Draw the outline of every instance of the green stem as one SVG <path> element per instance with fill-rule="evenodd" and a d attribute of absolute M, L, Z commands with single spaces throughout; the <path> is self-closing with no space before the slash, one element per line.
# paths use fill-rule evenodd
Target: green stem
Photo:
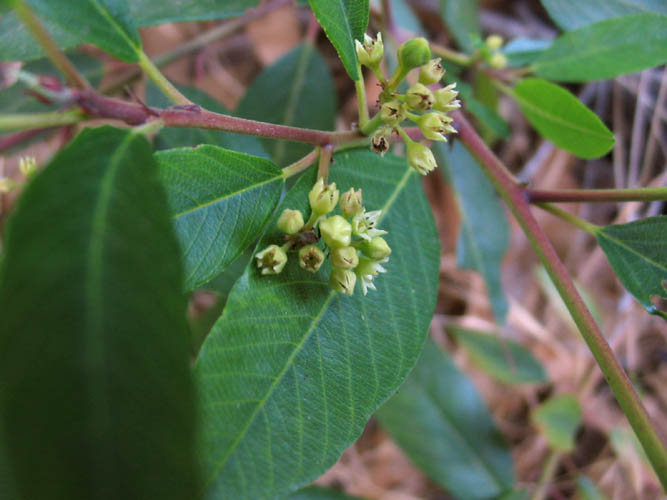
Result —
<path fill-rule="evenodd" d="M 571 277 L 547 237 L 532 214 L 522 187 L 514 181 L 503 164 L 488 147 L 460 112 L 451 113 L 455 120 L 459 138 L 478 160 L 480 165 L 510 209 L 523 230 L 558 291 L 611 388 L 622 410 L 628 419 L 659 479 L 665 489 L 667 489 L 667 452 L 635 390 L 575 287 Z"/>
<path fill-rule="evenodd" d="M 188 105 L 193 103 L 183 95 L 160 71 L 157 67 L 142 50 L 139 54 L 139 59 L 138 64 L 153 82 L 173 103 L 180 105 Z"/>
<path fill-rule="evenodd" d="M 78 110 L 62 112 L 58 111 L 39 113 L 11 114 L 4 114 L 0 115 L 0 130 L 18 130 L 42 128 L 74 124 L 82 121 L 86 118 Z"/>
<path fill-rule="evenodd" d="M 333 152 L 333 145 L 330 144 L 325 146 L 320 149 L 320 155 L 318 169 L 318 179 L 323 178 L 325 183 L 327 182 L 329 170 L 330 165 Z"/>
<path fill-rule="evenodd" d="M 366 93 L 365 84 L 361 66 L 361 64 L 357 61 L 357 70 L 359 75 L 359 79 L 355 81 L 355 85 L 357 97 L 358 104 L 359 124 L 359 128 L 362 129 L 367 124 L 369 120 L 369 116 Z"/>
<path fill-rule="evenodd" d="M 312 150 L 312 151 L 300 159 L 286 167 L 282 169 L 283 175 L 286 179 L 287 178 L 291 177 L 305 170 L 314 164 L 315 160 L 319 154 L 321 148 L 317 147 Z"/>
<path fill-rule="evenodd" d="M 381 116 L 379 111 L 363 126 L 359 129 L 361 133 L 365 135 L 369 135 L 382 125 L 384 122 Z"/>
<path fill-rule="evenodd" d="M 134 132 L 142 134 L 148 136 L 159 131 L 164 127 L 164 123 L 159 119 L 155 119 L 157 120 L 150 121 L 142 125 L 137 126 L 133 128 Z"/>
<path fill-rule="evenodd" d="M 587 232 L 592 235 L 595 235 L 600 229 L 600 227 L 585 220 L 550 203 L 539 203 L 535 205 L 566 222 L 578 228 Z"/>
<path fill-rule="evenodd" d="M 557 470 L 557 468 L 561 458 L 561 454 L 555 450 L 551 450 L 547 458 L 535 490 L 530 500 L 544 500 L 547 496 L 549 487 Z"/>
<path fill-rule="evenodd" d="M 437 44 L 431 43 L 430 46 L 432 53 L 444 59 L 452 62 L 458 65 L 462 66 L 467 67 L 471 65 L 473 61 L 472 57 L 462 53 L 458 52 Z"/>
<path fill-rule="evenodd" d="M 527 198 L 530 203 L 558 202 L 601 202 L 654 201 L 667 201 L 667 187 L 656 187 L 652 188 L 615 189 L 553 190 L 526 190 L 525 193 Z"/>

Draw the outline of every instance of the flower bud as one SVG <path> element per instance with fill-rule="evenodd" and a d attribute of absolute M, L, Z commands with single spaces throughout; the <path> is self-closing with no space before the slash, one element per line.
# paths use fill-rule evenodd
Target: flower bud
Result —
<path fill-rule="evenodd" d="M 261 275 L 275 274 L 279 274 L 285 266 L 287 262 L 287 256 L 284 250 L 273 243 L 263 250 L 257 253 L 255 257 L 257 261 L 257 266 L 261 271 Z"/>
<path fill-rule="evenodd" d="M 491 56 L 488 62 L 491 67 L 495 69 L 503 69 L 507 67 L 508 61 L 507 57 L 503 53 L 497 52 Z"/>
<path fill-rule="evenodd" d="M 345 269 L 352 269 L 356 267 L 359 261 L 358 255 L 356 249 L 352 247 L 348 246 L 349 247 L 341 247 L 334 249 L 331 253 L 332 263 L 334 267 Z"/>
<path fill-rule="evenodd" d="M 450 133 L 456 133 L 456 130 L 451 126 L 452 118 L 444 114 L 436 112 L 422 115 L 418 121 L 418 125 L 425 138 L 434 141 L 441 141 L 446 142 L 445 134 Z"/>
<path fill-rule="evenodd" d="M 335 290 L 348 295 L 353 295 L 357 277 L 353 271 L 334 267 L 330 276 L 329 285 Z"/>
<path fill-rule="evenodd" d="M 362 190 L 360 189 L 356 191 L 352 188 L 351 188 L 340 197 L 339 205 L 345 218 L 349 218 L 363 211 L 362 198 Z"/>
<path fill-rule="evenodd" d="M 380 113 L 383 121 L 387 124 L 391 126 L 398 125 L 406 119 L 406 113 L 403 104 L 398 101 L 391 101 L 384 103 L 381 107 Z"/>
<path fill-rule="evenodd" d="M 299 264 L 301 268 L 314 273 L 318 271 L 325 259 L 324 252 L 316 246 L 311 244 L 303 247 L 298 251 L 299 260 Z"/>
<path fill-rule="evenodd" d="M 493 34 L 493 35 L 488 36 L 485 41 L 486 45 L 489 49 L 493 51 L 497 50 L 501 48 L 504 42 L 503 38 L 497 34 Z"/>
<path fill-rule="evenodd" d="M 371 148 L 374 152 L 383 156 L 389 149 L 389 136 L 391 129 L 386 127 L 380 129 L 374 133 L 371 137 Z"/>
<path fill-rule="evenodd" d="M 35 173 L 37 168 L 37 163 L 35 157 L 31 156 L 26 156 L 19 159 L 19 170 L 25 177 L 29 177 Z"/>
<path fill-rule="evenodd" d="M 428 147 L 416 141 L 413 141 L 406 143 L 407 156 L 409 165 L 422 175 L 425 175 L 437 166 L 434 156 Z"/>
<path fill-rule="evenodd" d="M 340 215 L 335 215 L 326 219 L 319 224 L 320 232 L 326 244 L 332 249 L 349 246 L 351 242 L 351 235 L 352 229 L 351 224 Z"/>
<path fill-rule="evenodd" d="M 324 178 L 319 178 L 309 193 L 309 200 L 311 208 L 316 214 L 326 214 L 332 211 L 335 207 L 339 198 L 339 191 L 336 187 L 335 183 L 324 185 Z"/>
<path fill-rule="evenodd" d="M 434 97 L 432 92 L 424 85 L 419 82 L 408 89 L 406 96 L 406 104 L 410 109 L 423 112 L 431 109 L 434 103 Z"/>
<path fill-rule="evenodd" d="M 359 249 L 368 257 L 372 259 L 381 261 L 387 258 L 391 254 L 392 250 L 384 239 L 384 238 L 378 236 L 373 238 L 369 241 L 365 241 L 360 245 Z"/>
<path fill-rule="evenodd" d="M 301 230 L 304 225 L 304 222 L 302 214 L 299 210 L 295 210 L 285 209 L 280 216 L 277 222 L 277 227 L 282 231 L 286 233 L 291 235 L 295 234 Z"/>
<path fill-rule="evenodd" d="M 398 55 L 399 63 L 406 71 L 423 65 L 427 63 L 431 57 L 431 51 L 427 40 L 422 37 L 421 37 L 408 40 L 401 45 L 398 50 Z"/>
<path fill-rule="evenodd" d="M 425 85 L 429 85 L 438 82 L 443 78 L 445 74 L 445 70 L 441 63 L 440 64 L 441 58 L 431 59 L 426 65 L 421 66 L 419 74 L 419 82 Z"/>
<path fill-rule="evenodd" d="M 456 86 L 456 82 L 434 92 L 435 102 L 433 108 L 438 111 L 447 112 L 460 108 L 460 101 L 456 99 L 458 92 L 454 89 Z"/>
<path fill-rule="evenodd" d="M 364 40 L 363 44 L 359 41 L 355 39 L 355 46 L 358 60 L 360 64 L 370 67 L 376 67 L 382 59 L 384 51 L 383 43 L 381 33 L 378 33 L 375 39 L 365 34 L 364 35 Z"/>

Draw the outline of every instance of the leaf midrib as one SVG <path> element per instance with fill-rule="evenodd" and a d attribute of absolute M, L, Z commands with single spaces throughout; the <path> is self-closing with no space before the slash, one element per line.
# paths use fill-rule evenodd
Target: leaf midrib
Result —
<path fill-rule="evenodd" d="M 102 7 L 97 0 L 89 0 L 96 10 L 106 19 L 116 32 L 118 32 L 123 39 L 133 48 L 138 56 L 139 49 L 139 45 L 134 42 L 128 35 L 125 30 L 121 28 L 113 17 L 109 13 L 106 7 Z"/>

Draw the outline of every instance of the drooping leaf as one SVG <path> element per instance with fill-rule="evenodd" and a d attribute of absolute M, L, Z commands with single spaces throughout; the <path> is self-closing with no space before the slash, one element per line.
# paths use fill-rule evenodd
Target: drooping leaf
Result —
<path fill-rule="evenodd" d="M 667 299 L 667 216 L 656 216 L 625 224 L 607 226 L 600 229 L 596 234 L 597 241 L 607 257 L 612 268 L 623 285 L 642 305 L 649 313 L 660 315 L 667 320 L 667 312 L 661 310 L 651 303 L 651 299 L 655 296 Z"/>
<path fill-rule="evenodd" d="M 518 37 L 513 39 L 502 48 L 502 52 L 506 55 L 509 67 L 520 67 L 530 65 L 552 44 L 553 40 L 549 39 L 535 39 L 523 37 Z"/>
<path fill-rule="evenodd" d="M 304 43 L 294 49 L 263 71 L 253 82 L 240 103 L 236 114 L 243 117 L 278 124 L 332 131 L 335 125 L 336 105 L 336 96 L 331 75 L 325 62 L 312 44 Z M 276 164 L 281 167 L 293 162 L 308 153 L 312 146 L 295 143 L 265 139 L 264 144 Z"/>
<path fill-rule="evenodd" d="M 8 227 L 6 252 L 0 272 L 0 426 L 15 482 L 22 498 L 191 498 L 196 490 L 194 460 L 194 396 L 188 358 L 189 351 L 178 246 L 170 225 L 166 200 L 157 176 L 157 169 L 147 140 L 132 131 L 105 127 L 85 130 L 31 181 L 23 194 Z"/>
<path fill-rule="evenodd" d="M 440 0 L 440 10 L 442 18 L 449 31 L 459 46 L 465 51 L 470 53 L 475 49 L 473 39 L 480 36 L 479 13 L 479 7 L 478 0 Z"/>
<path fill-rule="evenodd" d="M 608 79 L 620 75 L 639 71 L 663 64 L 667 61 L 667 15 L 651 13 L 642 13 L 604 20 L 569 32 L 556 39 L 551 46 L 542 53 L 535 63 L 535 72 L 537 76 L 551 80 L 567 82 L 582 82 Z"/>
<path fill-rule="evenodd" d="M 281 170 L 268 160 L 208 145 L 193 148 L 180 148 L 158 152 L 155 156 L 159 165 L 161 179 L 166 189 L 170 209 L 184 258 L 185 274 L 185 290 L 191 290 L 215 277 L 240 255 L 256 239 L 279 200 L 284 180 Z"/>
<path fill-rule="evenodd" d="M 519 82 L 516 86 L 513 94 L 525 116 L 538 131 L 542 135 L 558 146 L 569 151 L 582 158 L 597 158 L 610 151 L 614 143 L 614 138 L 613 134 L 596 115 L 567 90 L 553 83 L 537 78 L 527 78 Z"/>
<path fill-rule="evenodd" d="M 607 500 L 607 498 L 592 482 L 588 477 L 584 476 L 579 476 L 577 479 L 577 492 L 579 496 L 580 500 Z"/>
<path fill-rule="evenodd" d="M 362 188 L 366 209 L 383 209 L 380 227 L 390 232 L 385 237 L 393 251 L 384 273 L 376 281 L 377 291 L 362 295 L 358 285 L 354 297 L 343 296 L 328 286 L 329 260 L 314 276 L 301 269 L 293 252 L 281 275 L 261 276 L 253 261 L 231 292 L 225 311 L 203 345 L 195 370 L 198 381 L 202 412 L 200 456 L 204 468 L 207 497 L 261 500 L 279 498 L 316 478 L 333 464 L 343 450 L 359 436 L 365 423 L 378 406 L 396 390 L 415 363 L 421 349 L 435 303 L 438 278 L 439 244 L 433 218 L 418 178 L 402 158 L 387 155 L 384 159 L 365 149 L 337 153 L 328 178 L 345 191 L 350 187 Z M 276 217 L 285 207 L 309 213 L 307 195 L 317 176 L 314 170 L 302 175 L 283 201 L 258 245 L 258 250 L 284 239 L 275 226 Z"/>
<path fill-rule="evenodd" d="M 162 128 L 153 141 L 157 149 L 167 149 L 179 147 L 194 147 L 203 144 L 209 144 L 259 157 L 268 158 L 268 154 L 259 139 L 253 136 L 232 133 L 208 129 L 186 128 Z M 204 92 L 190 86 L 178 85 L 178 89 L 190 100 L 208 110 L 223 114 L 230 114 L 223 105 Z M 152 82 L 148 82 L 146 88 L 146 101 L 148 105 L 160 108 L 169 107 L 173 103 Z"/>
<path fill-rule="evenodd" d="M 357 69 L 357 62 L 355 45 L 354 41 L 359 40 L 363 43 L 363 38 L 369 19 L 369 0 L 308 0 L 313 12 L 338 54 L 349 76 L 354 80 L 358 80 L 360 76 Z"/>
<path fill-rule="evenodd" d="M 667 14 L 667 3 L 663 0 L 588 0 L 584 1 L 578 0 L 541 0 L 544 7 L 555 22 L 564 30 L 571 30 L 606 19 L 647 12 L 653 12 Z"/>
<path fill-rule="evenodd" d="M 543 383 L 548 380 L 541 364 L 534 357 L 530 351 L 523 347 L 520 343 L 507 339 L 502 339 L 495 335 L 458 327 L 452 327 L 451 331 L 459 342 L 466 350 L 470 358 L 477 367 L 485 371 L 501 382 L 508 384 L 535 383 Z"/>
<path fill-rule="evenodd" d="M 317 487 L 310 487 L 303 489 L 288 497 L 288 500 L 364 500 L 358 497 L 351 497 L 349 496 L 334 490 Z"/>
<path fill-rule="evenodd" d="M 478 271 L 484 278 L 494 315 L 498 323 L 504 322 L 508 307 L 502 288 L 501 277 L 501 263 L 509 243 L 509 228 L 504 209 L 492 185 L 477 164 L 477 160 L 457 141 L 451 149 L 441 142 L 433 148 L 446 177 L 453 185 L 459 209 L 460 227 L 457 245 L 457 261 L 459 267 Z"/>
<path fill-rule="evenodd" d="M 544 435 L 552 448 L 558 451 L 569 452 L 575 449 L 575 444 L 574 439 L 581 420 L 581 408 L 577 399 L 573 395 L 567 394 L 562 394 L 551 398 L 534 410 L 532 417 L 535 423 Z"/>
<path fill-rule="evenodd" d="M 415 464 L 421 468 L 430 478 L 460 500 L 482 500 L 496 498 L 514 486 L 513 462 L 509 450 L 483 402 L 469 378 L 456 367 L 448 355 L 429 340 L 414 370 L 396 394 L 376 414 L 382 426 Z"/>
<path fill-rule="evenodd" d="M 130 15 L 137 26 L 150 26 L 159 24 L 189 21 L 197 21 L 221 19 L 240 16 L 248 9 L 257 7 L 259 0 L 199 0 L 195 1 L 171 0 L 163 0 L 158 3 L 153 0 L 130 0 Z"/>
<path fill-rule="evenodd" d="M 86 43 L 92 43 L 119 59 L 129 62 L 138 62 L 141 47 L 141 41 L 135 26 L 128 14 L 129 8 L 127 0 L 77 0 L 75 8 L 70 0 L 21 0 L 27 2 L 34 10 L 40 20 L 58 46 L 63 49 Z M 0 18 L 0 60 L 27 60 L 41 57 L 43 52 L 40 46 L 33 40 L 31 35 L 12 12 Z"/>

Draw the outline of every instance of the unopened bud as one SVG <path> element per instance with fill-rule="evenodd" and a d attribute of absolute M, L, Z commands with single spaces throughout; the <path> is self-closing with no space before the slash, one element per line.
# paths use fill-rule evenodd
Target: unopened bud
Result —
<path fill-rule="evenodd" d="M 429 85 L 438 82 L 443 78 L 445 74 L 445 70 L 441 63 L 441 58 L 431 59 L 426 65 L 421 66 L 419 74 L 419 82 L 425 85 Z"/>
<path fill-rule="evenodd" d="M 495 35 L 491 35 L 486 38 L 485 42 L 488 48 L 493 51 L 497 50 L 501 48 L 504 42 L 503 38 L 499 35 L 493 34 Z"/>
<path fill-rule="evenodd" d="M 359 261 L 357 250 L 354 248 L 349 246 L 347 247 L 341 247 L 334 249 L 331 253 L 332 262 L 333 266 L 344 269 L 352 269 L 356 267 Z"/>
<path fill-rule="evenodd" d="M 378 236 L 373 238 L 369 241 L 365 241 L 360 245 L 359 249 L 368 257 L 372 259 L 381 261 L 388 257 L 391 254 L 392 250 L 384 239 L 384 238 Z"/>
<path fill-rule="evenodd" d="M 452 133 L 456 133 L 456 130 L 451 126 L 452 118 L 444 114 L 437 112 L 421 115 L 418 125 L 424 137 L 430 140 L 447 142 L 445 134 Z"/>
<path fill-rule="evenodd" d="M 351 242 L 351 237 L 352 229 L 351 224 L 340 215 L 335 215 L 320 222 L 319 227 L 322 237 L 327 245 L 332 249 L 349 246 Z"/>
<path fill-rule="evenodd" d="M 431 109 L 434 103 L 434 97 L 432 92 L 424 85 L 419 82 L 408 89 L 406 96 L 406 104 L 410 109 L 423 112 Z"/>
<path fill-rule="evenodd" d="M 30 156 L 26 156 L 19 159 L 19 170 L 25 177 L 29 177 L 35 173 L 37 168 L 37 163 L 35 157 Z"/>
<path fill-rule="evenodd" d="M 352 188 L 341 195 L 339 205 L 345 218 L 349 218 L 363 211 L 362 196 L 362 190 L 360 189 L 356 191 Z"/>
<path fill-rule="evenodd" d="M 303 247 L 300 249 L 298 254 L 299 258 L 299 264 L 301 268 L 314 273 L 318 271 L 325 259 L 324 252 L 316 246 L 311 244 Z"/>
<path fill-rule="evenodd" d="M 381 108 L 380 113 L 382 120 L 387 124 L 391 126 L 398 125 L 406 119 L 406 113 L 403 104 L 398 101 L 391 101 L 383 104 Z"/>
<path fill-rule="evenodd" d="M 403 43 L 398 50 L 398 55 L 399 63 L 406 71 L 423 65 L 427 63 L 431 57 L 431 51 L 427 40 L 422 37 L 414 38 Z"/>
<path fill-rule="evenodd" d="M 357 277 L 353 271 L 334 267 L 331 274 L 329 282 L 331 288 L 347 295 L 353 295 Z"/>
<path fill-rule="evenodd" d="M 495 69 L 503 69 L 507 67 L 508 61 L 507 57 L 503 53 L 497 52 L 491 56 L 488 62 L 491 67 Z"/>
<path fill-rule="evenodd" d="M 381 33 L 378 33 L 375 39 L 365 34 L 363 44 L 359 41 L 355 39 L 355 46 L 358 60 L 360 64 L 371 67 L 376 67 L 382 59 L 384 51 L 383 43 Z"/>
<path fill-rule="evenodd" d="M 280 216 L 277 222 L 277 227 L 282 231 L 286 233 L 291 235 L 295 234 L 301 230 L 304 225 L 304 222 L 302 214 L 299 210 L 295 210 L 285 209 Z"/>
<path fill-rule="evenodd" d="M 460 101 L 456 99 L 459 93 L 455 90 L 456 82 L 434 92 L 435 102 L 433 108 L 438 111 L 447 112 L 460 108 Z"/>
<path fill-rule="evenodd" d="M 316 214 L 326 214 L 332 211 L 335 207 L 339 198 L 339 192 L 335 183 L 324 185 L 324 178 L 319 178 L 309 193 L 309 200 L 311 208 Z"/>
<path fill-rule="evenodd" d="M 434 169 L 437 165 L 434 156 L 428 147 L 416 141 L 412 141 L 407 143 L 406 144 L 406 151 L 409 165 L 422 175 L 425 175 Z"/>
<path fill-rule="evenodd" d="M 287 256 L 284 250 L 277 245 L 273 244 L 256 254 L 257 267 L 261 270 L 261 275 L 275 274 L 279 274 L 285 266 L 287 262 Z"/>

